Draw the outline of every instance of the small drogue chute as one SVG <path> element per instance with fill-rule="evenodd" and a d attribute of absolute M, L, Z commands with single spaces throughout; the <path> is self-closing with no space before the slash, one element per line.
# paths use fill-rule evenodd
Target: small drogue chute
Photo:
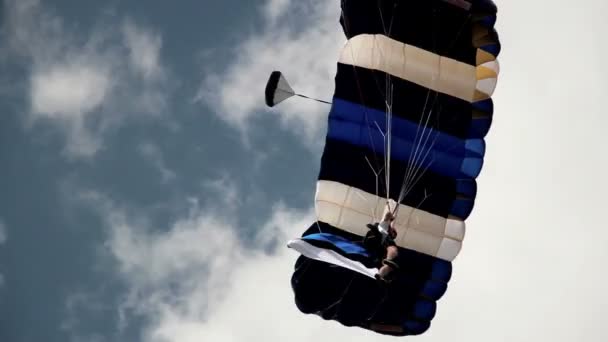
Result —
<path fill-rule="evenodd" d="M 314 98 L 304 95 L 296 93 L 290 85 L 284 75 L 279 71 L 273 71 L 270 76 L 267 83 L 265 91 L 265 98 L 267 106 L 272 107 L 282 102 L 291 97 L 295 96 L 304 98 L 327 104 L 331 104 L 330 102 Z"/>

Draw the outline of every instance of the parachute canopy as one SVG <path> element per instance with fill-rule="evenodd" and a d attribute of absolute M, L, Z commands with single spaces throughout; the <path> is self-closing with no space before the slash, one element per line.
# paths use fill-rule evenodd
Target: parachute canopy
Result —
<path fill-rule="evenodd" d="M 279 71 L 273 71 L 270 76 L 267 83 L 265 93 L 265 97 L 266 103 L 270 108 L 281 102 L 295 95 L 296 94 L 288 83 L 283 74 Z"/>
<path fill-rule="evenodd" d="M 493 111 L 492 94 L 495 88 L 499 71 L 497 57 L 500 51 L 498 35 L 494 29 L 497 9 L 492 0 L 342 0 L 340 23 L 348 40 L 338 58 L 335 86 L 316 189 L 315 201 L 316 221 L 300 236 L 287 244 L 300 253 L 291 280 L 297 306 L 301 311 L 339 322 L 346 326 L 355 326 L 385 334 L 402 336 L 421 334 L 428 330 L 437 308 L 437 301 L 445 294 L 452 272 L 452 262 L 460 252 L 465 234 L 465 221 L 472 212 L 477 191 L 476 179 L 482 168 L 485 152 L 485 137 L 491 126 Z M 397 277 L 386 287 L 376 282 L 373 276 L 380 264 L 361 243 L 367 231 L 366 224 L 378 221 L 387 201 L 396 205 L 396 243 L 399 249 Z M 269 105 L 276 104 L 295 94 L 279 73 L 272 73 L 266 92 L 266 100 Z"/>

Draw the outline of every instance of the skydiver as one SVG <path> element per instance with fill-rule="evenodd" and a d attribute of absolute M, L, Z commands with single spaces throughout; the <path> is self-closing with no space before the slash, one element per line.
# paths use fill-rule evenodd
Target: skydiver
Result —
<path fill-rule="evenodd" d="M 375 277 L 376 279 L 385 283 L 389 283 L 392 279 L 389 276 L 393 270 L 399 268 L 398 264 L 394 261 L 398 255 L 398 250 L 394 240 L 397 236 L 397 232 L 394 228 L 394 220 L 395 218 L 390 209 L 388 203 L 381 222 L 367 225 L 370 230 L 365 237 L 365 245 L 379 258 L 383 258 L 381 267 Z"/>

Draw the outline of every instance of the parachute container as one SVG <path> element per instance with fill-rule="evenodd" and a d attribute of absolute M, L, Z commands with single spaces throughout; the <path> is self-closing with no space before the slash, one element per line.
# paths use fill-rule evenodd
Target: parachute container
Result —
<path fill-rule="evenodd" d="M 495 28 L 497 8 L 491 0 L 342 0 L 341 25 L 348 40 L 338 58 L 335 86 L 316 189 L 315 201 L 316 221 L 300 236 L 287 244 L 300 253 L 291 280 L 296 304 L 301 312 L 384 334 L 400 336 L 421 334 L 428 330 L 437 311 L 437 302 L 446 292 L 452 273 L 452 262 L 460 252 L 465 234 L 465 221 L 472 212 L 477 191 L 476 179 L 482 169 L 485 152 L 485 137 L 491 126 L 493 111 L 492 94 L 495 88 L 499 71 L 498 58 L 500 44 Z M 378 267 L 361 243 L 367 231 L 366 224 L 378 221 L 387 199 L 399 205 L 396 220 L 399 271 L 390 285 L 379 284 L 373 277 Z M 268 83 L 265 99 L 270 107 L 295 94 L 280 73 L 273 73 Z"/>

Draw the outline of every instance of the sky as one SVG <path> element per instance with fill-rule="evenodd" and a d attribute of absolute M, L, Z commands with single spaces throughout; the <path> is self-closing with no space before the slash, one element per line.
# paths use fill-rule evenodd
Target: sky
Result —
<path fill-rule="evenodd" d="M 263 90 L 270 71 L 282 70 L 298 92 L 330 100 L 337 58 L 344 39 L 339 23 L 339 2 L 323 0 L 221 0 L 168 2 L 156 0 L 141 2 L 53 0 L 3 0 L 0 17 L 0 341 L 97 342 L 140 341 L 150 342 L 333 341 L 386 341 L 395 339 L 300 313 L 295 306 L 289 280 L 297 255 L 286 248 L 286 241 L 301 234 L 314 220 L 313 200 L 328 106 L 294 98 L 271 110 L 264 106 Z M 422 341 L 599 342 L 608 340 L 603 324 L 608 314 L 605 267 L 608 255 L 604 213 L 608 160 L 603 137 L 608 121 L 603 110 L 608 89 L 608 49 L 603 42 L 608 30 L 606 1 L 500 0 L 497 27 L 503 47 L 500 57 L 501 71 L 494 96 L 495 108 L 475 209 L 467 221 L 468 231 L 447 292 L 440 302 L 431 330 L 415 339 Z"/>

